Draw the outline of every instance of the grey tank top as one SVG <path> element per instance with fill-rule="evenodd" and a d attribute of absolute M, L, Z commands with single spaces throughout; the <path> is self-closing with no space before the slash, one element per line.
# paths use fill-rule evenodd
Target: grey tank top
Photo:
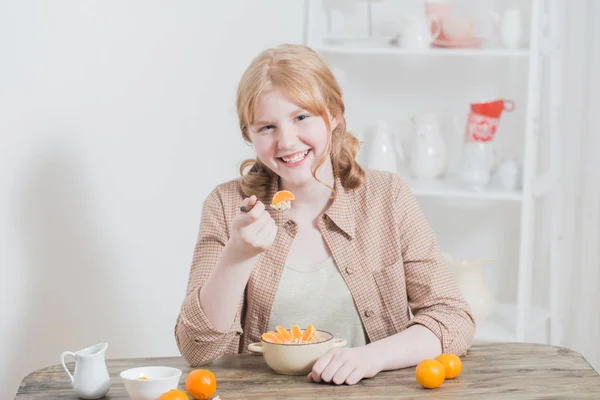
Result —
<path fill-rule="evenodd" d="M 303 267 L 296 267 L 285 265 L 275 297 L 270 316 L 269 330 L 275 330 L 276 326 L 280 325 L 288 329 L 293 325 L 297 325 L 304 330 L 308 324 L 313 324 L 316 329 L 329 332 L 336 338 L 344 339 L 348 342 L 347 347 L 355 347 L 365 345 L 366 341 L 365 333 L 360 318 L 349 290 L 333 259 L 330 257 L 324 261 L 314 265 Z"/>

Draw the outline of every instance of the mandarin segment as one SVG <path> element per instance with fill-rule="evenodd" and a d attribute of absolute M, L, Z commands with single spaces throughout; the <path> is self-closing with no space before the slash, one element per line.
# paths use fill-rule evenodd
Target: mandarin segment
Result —
<path fill-rule="evenodd" d="M 280 344 L 284 343 L 278 334 L 278 333 L 271 331 L 264 333 L 261 337 L 264 341 L 272 343 Z"/>
<path fill-rule="evenodd" d="M 297 325 L 293 325 L 290 330 L 292 338 L 291 336 L 292 341 L 298 341 L 303 338 L 301 337 L 303 336 L 302 332 L 298 326 Z"/>
<path fill-rule="evenodd" d="M 282 191 L 277 192 L 274 196 L 272 200 L 272 205 L 277 205 L 283 202 L 285 202 L 295 200 L 295 197 L 292 192 L 286 190 L 282 190 Z"/>
<path fill-rule="evenodd" d="M 311 323 L 304 332 L 302 338 L 302 342 L 312 342 L 315 337 L 316 332 L 314 327 Z"/>
<path fill-rule="evenodd" d="M 290 341 L 291 337 L 291 333 L 288 331 L 282 326 L 276 326 L 276 331 L 278 332 L 279 336 L 283 341 L 283 343 L 287 343 Z"/>

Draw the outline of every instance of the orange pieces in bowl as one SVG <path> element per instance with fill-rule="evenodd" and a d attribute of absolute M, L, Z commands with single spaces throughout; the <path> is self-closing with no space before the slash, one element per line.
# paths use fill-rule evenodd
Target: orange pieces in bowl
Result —
<path fill-rule="evenodd" d="M 316 331 L 313 325 L 308 325 L 307 329 L 304 332 L 301 341 L 311 343 L 315 341 L 316 335 Z"/>
<path fill-rule="evenodd" d="M 313 325 L 309 325 L 303 332 L 297 325 L 293 325 L 289 331 L 282 326 L 276 326 L 276 331 L 270 331 L 262 334 L 261 337 L 263 341 L 276 344 L 306 344 L 317 343 L 316 330 Z"/>
<path fill-rule="evenodd" d="M 265 333 L 260 337 L 264 340 L 264 341 L 272 343 L 281 344 L 284 342 L 277 332 L 270 331 Z"/>
<path fill-rule="evenodd" d="M 292 326 L 290 330 L 291 338 L 293 341 L 299 339 L 300 339 L 303 337 L 303 333 L 302 332 L 298 326 L 294 325 L 295 326 Z"/>
<path fill-rule="evenodd" d="M 415 377 L 418 383 L 425 388 L 431 389 L 439 387 L 447 379 L 452 379 L 458 376 L 462 370 L 462 363 L 460 359 L 456 354 L 440 354 L 433 360 L 422 360 L 417 366 L 415 370 Z"/>
<path fill-rule="evenodd" d="M 291 208 L 291 201 L 296 199 L 292 192 L 285 190 L 282 191 L 278 191 L 274 196 L 271 203 L 272 208 L 278 211 L 284 211 Z"/>

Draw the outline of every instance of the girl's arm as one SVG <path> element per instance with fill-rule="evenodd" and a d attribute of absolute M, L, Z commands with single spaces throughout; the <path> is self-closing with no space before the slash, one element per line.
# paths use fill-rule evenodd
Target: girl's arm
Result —
<path fill-rule="evenodd" d="M 187 292 L 175 329 L 176 341 L 182 355 L 191 365 L 202 365 L 226 354 L 238 352 L 239 338 L 243 332 L 240 321 L 244 303 L 244 291 L 253 269 L 257 256 L 271 245 L 277 232 L 275 224 L 262 203 L 256 201 L 256 197 L 244 200 L 243 205 L 255 206 L 250 211 L 233 219 L 231 236 L 228 231 L 222 200 L 217 189 L 207 199 L 203 208 L 199 235 L 194 254 Z"/>
<path fill-rule="evenodd" d="M 465 355 L 474 337 L 476 325 L 469 306 L 460 293 L 455 279 L 443 256 L 438 247 L 437 240 L 416 199 L 405 184 L 401 183 L 396 203 L 401 239 L 401 247 L 409 308 L 414 316 L 408 323 L 407 328 L 417 325 L 424 326 L 440 340 L 442 353 L 453 353 L 459 356 Z"/>
<path fill-rule="evenodd" d="M 468 305 L 462 297 L 451 272 L 438 248 L 435 236 L 408 187 L 398 180 L 395 189 L 396 195 L 394 201 L 396 207 L 391 214 L 397 219 L 409 307 L 414 315 L 403 331 L 365 346 L 354 348 L 337 348 L 332 350 L 316 362 L 308 376 L 309 381 L 355 384 L 362 379 L 375 376 L 378 372 L 414 366 L 424 359 L 434 358 L 441 353 L 453 353 L 460 356 L 465 354 L 470 346 L 475 332 L 475 323 Z M 404 314 L 407 310 L 396 310 Z"/>

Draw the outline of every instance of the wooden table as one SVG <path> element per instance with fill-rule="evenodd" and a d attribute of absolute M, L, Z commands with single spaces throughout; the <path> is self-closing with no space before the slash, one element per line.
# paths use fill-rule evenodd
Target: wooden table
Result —
<path fill-rule="evenodd" d="M 268 368 L 261 357 L 248 354 L 225 356 L 203 367 L 212 370 L 217 378 L 217 394 L 222 400 L 249 399 L 361 399 L 455 398 L 460 399 L 550 399 L 577 398 L 600 399 L 600 376 L 579 353 L 563 348 L 534 344 L 511 343 L 507 344 L 490 344 L 473 346 L 463 360 L 463 372 L 458 378 L 446 381 L 441 387 L 431 390 L 421 388 L 414 379 L 414 368 L 384 372 L 373 378 L 364 380 L 353 386 L 309 383 L 304 376 L 285 376 L 276 374 Z M 22 381 L 16 399 L 76 399 L 70 388 L 69 379 L 60 364 L 30 373 Z M 112 387 L 105 399 L 128 399 L 127 394 L 118 374 L 125 369 L 138 366 L 161 365 L 177 367 L 183 371 L 180 388 L 184 389 L 185 378 L 192 369 L 181 357 L 167 358 L 119 359 L 107 360 L 112 382 Z"/>

